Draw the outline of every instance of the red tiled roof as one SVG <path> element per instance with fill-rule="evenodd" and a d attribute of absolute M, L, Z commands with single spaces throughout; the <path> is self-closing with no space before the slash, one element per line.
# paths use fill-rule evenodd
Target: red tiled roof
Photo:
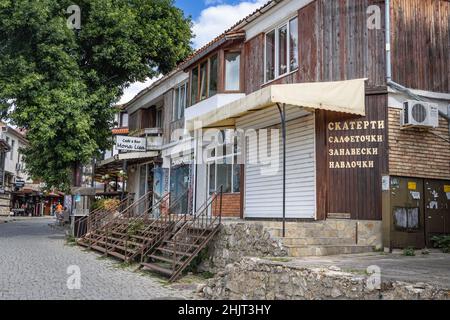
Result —
<path fill-rule="evenodd" d="M 114 128 L 113 130 L 112 128 L 112 133 L 116 135 L 123 134 L 128 134 L 129 132 L 129 128 Z"/>

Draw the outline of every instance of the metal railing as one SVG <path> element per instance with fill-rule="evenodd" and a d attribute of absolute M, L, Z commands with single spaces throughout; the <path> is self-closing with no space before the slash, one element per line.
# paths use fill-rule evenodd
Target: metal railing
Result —
<path fill-rule="evenodd" d="M 107 244 L 107 238 L 111 230 L 111 227 L 115 225 L 119 221 L 123 220 L 123 219 L 128 217 L 136 208 L 136 207 L 144 202 L 147 203 L 148 196 L 152 193 L 148 192 L 135 201 L 130 204 L 131 200 L 126 202 L 120 206 L 119 205 L 120 211 L 116 210 L 110 219 L 105 223 L 103 223 L 94 230 L 105 232 L 103 234 L 101 233 L 97 234 L 91 233 L 89 239 L 89 248 L 96 244 L 103 239 L 104 239 Z"/>
<path fill-rule="evenodd" d="M 173 246 L 173 254 L 172 269 L 174 271 L 169 281 L 175 281 L 179 275 L 191 262 L 196 255 L 202 250 L 217 231 L 221 225 L 222 211 L 223 186 L 220 186 L 200 208 L 192 217 L 192 218 L 183 225 L 174 236 L 172 240 Z M 179 253 L 184 253 L 179 258 L 178 259 Z M 182 259 L 187 256 L 187 259 Z"/>
<path fill-rule="evenodd" d="M 153 216 L 153 222 L 144 230 L 143 235 L 147 239 L 140 252 L 141 258 L 141 264 L 147 256 L 162 240 L 171 235 L 169 231 L 177 228 L 182 223 L 186 223 L 189 212 L 179 213 L 179 206 L 183 206 L 183 201 L 187 200 L 186 196 L 189 194 L 189 190 L 186 190 L 173 201 L 170 200 L 170 194 L 168 194 L 167 202 L 162 209 L 160 208 L 159 214 Z M 155 228 L 156 226 L 161 230 L 155 235 L 151 236 L 150 234 Z"/>
<path fill-rule="evenodd" d="M 105 244 L 106 254 L 108 254 L 109 247 L 114 248 L 118 246 L 122 247 L 125 261 L 130 261 L 140 254 L 144 254 L 147 246 L 157 243 L 162 236 L 175 224 L 182 220 L 186 220 L 186 212 L 182 215 L 177 215 L 178 221 L 174 218 L 173 209 L 182 203 L 189 191 L 188 189 L 174 201 L 170 201 L 170 193 L 166 194 L 154 204 L 150 205 L 148 201 L 150 198 L 151 191 L 123 211 L 120 216 L 109 224 L 106 230 Z M 145 228 L 133 232 L 138 232 L 141 239 L 140 248 L 136 248 L 135 244 L 131 242 L 131 238 L 136 239 L 136 234 L 130 234 L 130 230 L 135 226 L 141 225 Z M 159 230 L 156 235 L 153 234 L 157 226 Z M 120 232 L 116 232 L 118 227 Z"/>
<path fill-rule="evenodd" d="M 81 218 L 77 221 L 74 220 L 74 238 L 81 238 L 90 233 L 94 230 L 101 227 L 104 224 L 108 217 L 111 218 L 114 214 L 114 212 L 120 211 L 131 201 L 134 195 L 129 195 L 121 200 L 117 207 L 115 208 L 106 209 L 102 207 L 96 209 L 89 213 L 89 215 Z"/>
<path fill-rule="evenodd" d="M 127 206 L 113 219 L 106 225 L 104 229 L 105 233 L 105 237 L 100 237 L 105 240 L 105 254 L 109 253 L 108 252 L 108 246 L 112 247 L 116 246 L 119 242 L 123 241 L 124 236 L 112 237 L 113 232 L 127 234 L 130 223 L 133 219 L 137 219 L 140 217 L 144 217 L 147 212 L 148 212 L 153 192 L 149 191 L 131 204 Z M 122 230 L 117 228 L 122 225 Z"/>

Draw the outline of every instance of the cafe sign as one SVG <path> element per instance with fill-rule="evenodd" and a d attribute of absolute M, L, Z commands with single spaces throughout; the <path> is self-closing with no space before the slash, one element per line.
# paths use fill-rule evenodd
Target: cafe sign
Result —
<path fill-rule="evenodd" d="M 116 139 L 116 146 L 117 150 L 121 151 L 138 152 L 146 152 L 147 147 L 146 140 L 145 138 L 134 137 L 124 136 L 117 136 Z"/>

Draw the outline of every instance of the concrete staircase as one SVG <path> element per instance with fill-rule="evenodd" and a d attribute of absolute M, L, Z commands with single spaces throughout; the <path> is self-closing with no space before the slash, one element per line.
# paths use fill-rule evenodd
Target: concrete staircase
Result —
<path fill-rule="evenodd" d="M 280 222 L 264 222 L 265 229 L 275 238 L 281 241 L 289 256 L 293 257 L 316 256 L 321 256 L 347 254 L 353 254 L 371 252 L 374 250 L 374 245 L 368 244 L 367 241 L 361 241 L 357 238 L 359 223 L 351 220 L 332 220 L 309 222 L 288 222 L 286 225 L 286 237 L 282 238 L 282 230 Z"/>

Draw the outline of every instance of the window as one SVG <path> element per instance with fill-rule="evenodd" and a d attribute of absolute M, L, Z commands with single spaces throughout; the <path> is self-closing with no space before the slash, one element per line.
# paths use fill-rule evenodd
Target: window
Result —
<path fill-rule="evenodd" d="M 275 29 L 267 34 L 266 35 L 266 81 L 274 80 L 275 76 Z"/>
<path fill-rule="evenodd" d="M 128 113 L 124 112 L 122 114 L 121 112 L 121 116 L 120 125 L 122 127 L 128 127 Z"/>
<path fill-rule="evenodd" d="M 209 193 L 213 193 L 221 186 L 223 186 L 223 193 L 235 193 L 240 192 L 240 182 L 241 166 L 238 162 L 238 150 L 236 142 L 229 142 L 231 139 L 224 139 L 225 135 L 225 131 L 221 131 L 223 141 L 229 141 L 218 145 L 214 149 L 209 151 L 211 156 L 208 160 L 208 187 Z M 227 149 L 232 151 L 227 154 Z M 219 148 L 222 149 L 220 153 Z M 219 153 L 221 155 L 216 157 Z"/>
<path fill-rule="evenodd" d="M 218 80 L 218 56 L 216 55 L 209 60 L 209 96 L 213 96 L 213 95 L 217 94 Z"/>
<path fill-rule="evenodd" d="M 240 91 L 240 52 L 229 52 L 225 54 L 225 91 Z"/>
<path fill-rule="evenodd" d="M 10 156 L 10 160 L 13 160 L 14 153 L 15 141 L 16 140 L 11 140 L 11 149 Z"/>
<path fill-rule="evenodd" d="M 190 105 L 193 105 L 200 101 L 210 97 L 217 94 L 218 82 L 218 55 L 215 55 L 210 58 L 206 60 L 192 69 L 191 73 L 190 98 Z"/>
<path fill-rule="evenodd" d="M 187 83 L 185 83 L 174 89 L 174 100 L 173 117 L 173 121 L 176 121 L 183 118 L 184 116 L 184 111 L 186 107 L 187 97 Z"/>
<path fill-rule="evenodd" d="M 298 43 L 298 19 L 296 18 L 289 21 L 289 48 L 290 66 L 290 70 L 294 70 L 298 68 L 298 52 L 299 48 Z"/>
<path fill-rule="evenodd" d="M 278 29 L 278 65 L 278 75 L 282 75 L 288 72 L 287 59 L 287 45 L 288 47 L 287 40 L 287 25 L 283 26 Z"/>
<path fill-rule="evenodd" d="M 223 186 L 223 193 L 236 193 L 240 192 L 240 164 L 226 163 L 228 159 L 231 161 L 232 157 L 230 158 L 225 158 L 223 162 L 219 164 L 214 162 L 208 164 L 209 188 L 209 192 L 210 194 L 214 192 L 221 186 Z"/>
<path fill-rule="evenodd" d="M 203 100 L 207 98 L 208 97 L 207 90 L 207 66 L 208 66 L 207 62 L 204 62 L 204 63 L 200 65 L 200 92 L 199 97 L 200 95 L 200 100 Z"/>
<path fill-rule="evenodd" d="M 158 128 L 162 128 L 162 119 L 163 117 L 162 112 L 162 108 L 160 108 L 156 110 L 156 127 Z"/>
<path fill-rule="evenodd" d="M 192 105 L 196 104 L 197 100 L 198 90 L 198 68 L 196 68 L 192 71 L 191 82 L 191 105 Z"/>
<path fill-rule="evenodd" d="M 265 39 L 265 82 L 273 80 L 288 73 L 293 71 L 298 68 L 298 17 L 290 20 L 286 23 L 267 33 Z"/>

